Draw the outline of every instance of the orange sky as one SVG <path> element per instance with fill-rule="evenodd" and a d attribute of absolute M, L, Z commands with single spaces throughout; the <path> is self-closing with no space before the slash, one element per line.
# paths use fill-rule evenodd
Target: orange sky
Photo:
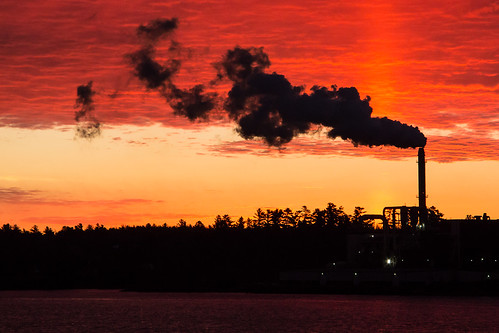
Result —
<path fill-rule="evenodd" d="M 325 1 L 178 1 L 2 1 L 0 7 L 0 147 L 3 156 L 0 166 L 0 223 L 15 223 L 27 228 L 34 224 L 55 226 L 100 223 L 107 226 L 150 222 L 176 224 L 179 218 L 210 223 L 216 214 L 251 217 L 258 207 L 324 208 L 329 201 L 344 206 L 349 214 L 357 204 L 376 214 L 386 205 L 417 204 L 416 151 L 412 149 L 355 147 L 349 142 L 328 139 L 325 132 L 301 136 L 280 149 L 266 147 L 260 140 L 245 141 L 234 132 L 234 124 L 222 119 L 197 124 L 173 115 L 161 95 L 146 89 L 134 76 L 125 56 L 139 47 L 135 28 L 157 18 L 179 18 L 179 26 L 173 37 L 184 46 L 185 58 L 176 81 L 182 87 L 209 82 L 216 74 L 212 64 L 233 47 L 264 47 L 272 63 L 268 71 L 283 74 L 293 85 L 356 86 L 362 97 L 370 96 L 374 116 L 384 116 L 419 127 L 427 137 L 428 204 L 437 206 L 447 217 L 458 218 L 485 213 L 499 219 L 499 1 L 358 1 L 354 3 Z M 75 137 L 74 107 L 77 86 L 92 81 L 95 91 L 95 115 L 102 123 L 102 135 L 89 141 Z M 165 57 L 165 45 L 158 45 L 158 57 Z"/>

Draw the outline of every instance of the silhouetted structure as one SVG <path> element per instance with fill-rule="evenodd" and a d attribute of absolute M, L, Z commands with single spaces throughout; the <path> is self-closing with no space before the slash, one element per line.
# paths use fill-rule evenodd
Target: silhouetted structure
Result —
<path fill-rule="evenodd" d="M 426 165 L 424 148 L 422 147 L 418 149 L 418 189 L 419 207 L 420 223 L 423 227 L 427 222 L 427 217 L 426 194 Z"/>
<path fill-rule="evenodd" d="M 359 292 L 395 291 L 416 292 L 459 292 L 466 291 L 488 293 L 499 293 L 499 249 L 496 238 L 499 233 L 499 220 L 491 220 L 488 215 L 470 217 L 466 220 L 442 220 L 443 215 L 434 207 L 426 208 L 425 161 L 424 148 L 418 148 L 418 191 L 419 205 L 414 207 L 402 206 L 385 207 L 382 214 L 366 214 L 360 217 L 361 222 L 373 221 L 374 230 L 357 230 L 346 235 L 347 253 L 346 261 L 340 262 L 334 261 L 327 267 L 313 270 L 281 272 L 281 280 L 293 287 L 308 285 L 320 286 L 325 290 L 353 290 Z M 382 222 L 376 224 L 376 219 Z"/>

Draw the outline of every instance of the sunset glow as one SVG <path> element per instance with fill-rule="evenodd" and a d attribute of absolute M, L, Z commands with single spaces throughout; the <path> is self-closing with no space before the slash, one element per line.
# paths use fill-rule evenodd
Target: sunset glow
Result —
<path fill-rule="evenodd" d="M 226 80 L 210 87 L 217 74 L 214 66 L 230 48 L 262 47 L 272 62 L 266 72 L 284 75 L 293 86 L 304 86 L 307 93 L 314 85 L 358 88 L 362 100 L 370 95 L 373 117 L 387 117 L 419 128 L 428 139 L 426 147 L 428 206 L 435 205 L 448 219 L 486 213 L 496 220 L 499 214 L 499 1 L 358 1 L 354 3 L 323 1 L 119 1 L 3 1 L 0 6 L 0 152 L 0 224 L 11 223 L 28 229 L 34 224 L 58 229 L 63 225 L 102 223 L 107 226 L 134 225 L 150 223 L 175 225 L 181 217 L 190 223 L 200 220 L 210 225 L 217 214 L 228 214 L 234 218 L 252 216 L 257 208 L 324 208 L 329 201 L 344 207 L 349 215 L 357 205 L 372 213 L 380 213 L 385 205 L 417 205 L 417 149 L 409 148 L 354 146 L 351 142 L 327 138 L 328 128 L 301 135 L 279 148 L 267 146 L 261 139 L 245 140 L 235 132 L 236 125 L 218 107 L 207 121 L 192 121 L 174 114 L 157 89 L 147 89 L 135 75 L 129 56 L 144 44 L 135 30 L 157 18 L 178 18 L 178 26 L 172 36 L 181 46 L 176 56 L 183 60 L 174 80 L 181 90 L 199 84 L 210 86 L 208 90 L 225 97 L 231 86 Z M 100 123 L 101 135 L 88 139 L 76 136 L 75 107 L 77 87 L 92 81 L 94 114 Z M 159 39 L 155 55 L 160 62 L 168 61 L 168 43 Z"/>

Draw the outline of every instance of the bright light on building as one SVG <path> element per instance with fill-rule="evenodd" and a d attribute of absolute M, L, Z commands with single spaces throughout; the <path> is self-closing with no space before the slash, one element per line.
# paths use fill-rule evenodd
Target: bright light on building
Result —
<path fill-rule="evenodd" d="M 386 258 L 385 261 L 385 265 L 388 266 L 395 266 L 395 258 L 389 257 L 390 258 Z"/>

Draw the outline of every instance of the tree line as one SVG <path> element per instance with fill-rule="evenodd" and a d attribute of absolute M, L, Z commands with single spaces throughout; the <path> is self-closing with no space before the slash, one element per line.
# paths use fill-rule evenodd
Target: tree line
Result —
<path fill-rule="evenodd" d="M 74 226 L 64 226 L 59 232 L 47 227 L 41 231 L 36 225 L 27 231 L 15 225 L 5 224 L 0 228 L 0 251 L 2 258 L 0 269 L 0 289 L 95 288 L 111 288 L 141 290 L 183 290 L 194 291 L 247 290 L 278 281 L 279 272 L 288 269 L 309 269 L 324 266 L 327 262 L 346 260 L 346 228 L 353 227 L 353 217 L 344 213 L 343 208 L 330 204 L 323 210 L 310 211 L 304 207 L 296 212 L 288 209 L 257 210 L 253 218 L 232 220 L 228 215 L 217 216 L 213 224 L 206 226 L 200 221 L 190 226 L 182 219 L 175 226 L 149 224 L 137 226 L 126 226 L 107 228 L 101 224 L 84 226 L 80 223 Z"/>
<path fill-rule="evenodd" d="M 0 228 L 0 252 L 2 256 L 0 268 L 0 289 L 103 288 L 143 290 L 198 291 L 244 291 L 279 284 L 279 272 L 291 270 L 329 269 L 331 263 L 354 265 L 348 261 L 349 237 L 356 232 L 360 235 L 385 234 L 371 223 L 360 218 L 364 211 L 362 207 L 356 207 L 352 215 L 347 214 L 342 207 L 330 203 L 323 209 L 311 210 L 304 206 L 300 210 L 282 209 L 258 209 L 253 217 L 233 219 L 227 215 L 217 215 L 212 224 L 205 226 L 200 220 L 192 225 L 181 219 L 175 226 L 149 224 L 137 226 L 106 227 L 101 224 L 84 226 L 80 223 L 74 226 L 64 226 L 59 232 L 47 227 L 41 231 L 36 225 L 26 231 L 16 225 L 4 224 Z M 456 244 L 460 244 L 463 267 L 478 265 L 496 268 L 499 257 L 496 239 L 499 224 L 482 222 L 461 224 L 460 238 L 456 239 L 451 223 L 441 223 L 438 231 L 418 231 L 415 236 L 420 246 L 410 250 L 418 257 L 432 255 L 432 262 L 445 263 Z M 430 208 L 430 214 L 441 214 L 434 208 Z M 415 246 L 413 241 L 406 246 Z"/>
<path fill-rule="evenodd" d="M 373 230 L 375 226 L 372 220 L 363 220 L 359 218 L 365 213 L 364 207 L 356 206 L 352 214 L 347 214 L 342 206 L 338 206 L 332 203 L 328 203 L 324 209 L 315 208 L 313 211 L 304 205 L 299 210 L 293 210 L 289 208 L 281 209 L 277 208 L 273 209 L 265 209 L 258 208 L 253 217 L 233 219 L 229 214 L 217 215 L 212 224 L 205 225 L 201 220 L 193 224 L 187 223 L 184 219 L 180 219 L 176 225 L 170 226 L 165 223 L 161 225 L 149 223 L 142 227 L 151 228 L 214 229 L 218 230 L 231 229 L 305 229 L 309 228 L 322 229 L 333 229 L 346 231 L 359 232 Z M 36 225 L 29 229 L 22 229 L 15 224 L 12 225 L 7 223 L 0 228 L 0 232 L 29 233 L 36 234 L 53 235 L 59 233 L 47 226 L 42 230 Z M 74 227 L 68 226 L 63 226 L 59 232 L 80 231 L 105 230 L 106 228 L 103 224 L 89 225 L 85 227 L 82 223 L 78 223 Z M 438 222 L 443 219 L 443 215 L 436 207 L 432 206 L 428 209 L 430 220 Z M 117 229 L 124 228 L 140 228 L 140 226 L 122 226 Z"/>

